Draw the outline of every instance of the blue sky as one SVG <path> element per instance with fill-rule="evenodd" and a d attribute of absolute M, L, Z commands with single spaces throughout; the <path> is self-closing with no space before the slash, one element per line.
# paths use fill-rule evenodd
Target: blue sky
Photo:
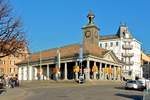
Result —
<path fill-rule="evenodd" d="M 150 0 L 10 0 L 10 2 L 14 10 L 15 15 L 21 17 L 26 34 L 29 42 L 29 46 L 32 53 L 33 52 L 48 49 L 57 47 L 74 43 L 80 43 L 82 38 L 81 38 L 83 33 L 81 29 L 83 25 L 87 24 L 87 20 L 86 16 L 90 9 L 95 15 L 95 22 L 100 28 L 100 35 L 102 35 L 115 34 L 117 31 L 120 24 L 120 22 L 125 22 L 128 26 L 130 31 L 136 38 L 142 42 L 142 47 L 149 52 L 150 52 L 150 47 L 149 43 L 150 35 L 150 5 Z"/>

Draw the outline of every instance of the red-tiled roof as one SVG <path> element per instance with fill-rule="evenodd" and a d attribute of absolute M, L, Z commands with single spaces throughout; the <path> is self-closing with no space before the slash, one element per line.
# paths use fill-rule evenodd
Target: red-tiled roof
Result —
<path fill-rule="evenodd" d="M 40 55 L 42 59 L 47 58 L 53 58 L 57 56 L 57 50 L 59 49 L 61 57 L 61 58 L 65 58 L 70 57 L 79 56 L 80 50 L 80 45 L 78 44 L 74 44 L 72 45 L 68 45 L 63 47 L 51 49 L 40 52 L 35 53 L 31 54 L 30 59 L 31 62 L 38 61 L 40 60 Z M 85 54 L 89 54 L 100 57 L 103 57 L 104 54 L 108 52 L 108 51 L 95 45 L 91 44 L 84 44 L 83 47 L 83 53 Z M 28 61 L 26 60 L 22 62 L 20 63 L 25 63 Z"/>

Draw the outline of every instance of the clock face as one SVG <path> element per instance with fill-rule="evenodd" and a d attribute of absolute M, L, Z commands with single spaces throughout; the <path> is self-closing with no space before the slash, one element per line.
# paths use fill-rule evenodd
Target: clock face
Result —
<path fill-rule="evenodd" d="M 85 34 L 85 35 L 87 38 L 91 36 L 91 32 L 89 31 L 88 30 Z"/>

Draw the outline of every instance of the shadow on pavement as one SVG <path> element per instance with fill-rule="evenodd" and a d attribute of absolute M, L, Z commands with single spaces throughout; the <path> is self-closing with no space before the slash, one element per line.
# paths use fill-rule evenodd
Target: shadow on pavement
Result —
<path fill-rule="evenodd" d="M 121 89 L 125 90 L 125 88 L 123 87 L 115 87 L 115 89 Z"/>
<path fill-rule="evenodd" d="M 136 100 L 143 100 L 143 96 L 141 95 L 134 95 L 124 94 L 118 93 L 114 95 L 119 96 L 131 99 Z"/>
<path fill-rule="evenodd" d="M 0 90 L 0 95 L 5 92 L 7 91 L 5 90 L 7 89 L 3 88 L 1 89 Z"/>
<path fill-rule="evenodd" d="M 131 89 L 125 89 L 125 87 L 115 87 L 115 89 L 126 90 L 136 91 L 140 91 L 143 92 L 143 90 Z"/>

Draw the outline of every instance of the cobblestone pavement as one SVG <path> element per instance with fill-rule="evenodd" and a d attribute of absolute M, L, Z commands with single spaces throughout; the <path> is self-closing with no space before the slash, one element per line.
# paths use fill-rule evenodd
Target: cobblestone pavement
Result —
<path fill-rule="evenodd" d="M 56 81 L 58 82 L 52 81 L 31 81 L 33 82 L 28 81 L 26 82 L 22 82 L 20 88 L 8 89 L 7 92 L 1 95 L 0 96 L 0 100 L 142 100 L 143 94 L 144 93 L 140 91 L 130 90 L 125 90 L 123 87 L 124 83 L 120 81 L 93 81 L 87 82 L 83 84 L 79 84 L 73 81 Z"/>

